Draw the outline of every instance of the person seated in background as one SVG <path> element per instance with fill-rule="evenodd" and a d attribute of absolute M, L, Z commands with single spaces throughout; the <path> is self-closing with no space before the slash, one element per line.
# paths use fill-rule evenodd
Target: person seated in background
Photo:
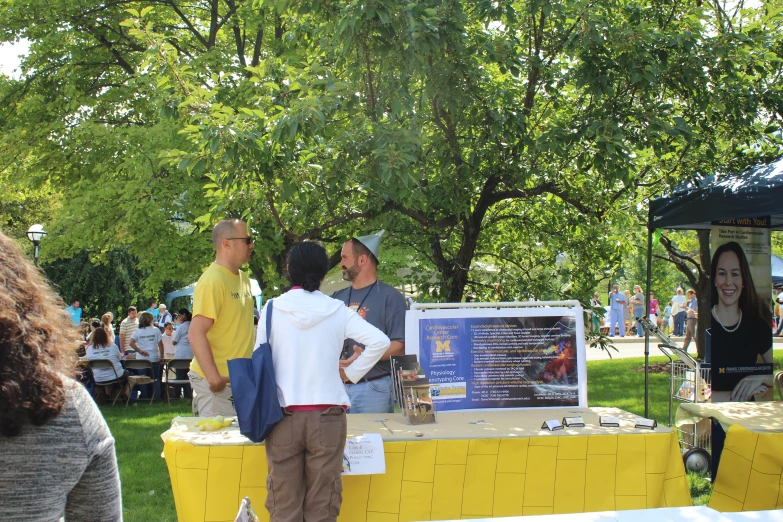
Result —
<path fill-rule="evenodd" d="M 122 367 L 121 360 L 121 355 L 118 346 L 110 341 L 104 328 L 98 328 L 93 333 L 91 342 L 86 349 L 87 360 L 109 360 L 114 367 L 114 370 L 106 369 L 93 369 L 92 372 L 95 384 L 99 386 L 103 383 L 113 381 L 118 379 L 122 382 L 126 382 L 128 378 L 129 372 Z"/>
<path fill-rule="evenodd" d="M 73 347 L 79 341 L 79 333 L 63 310 L 61 301 L 15 242 L 0 232 L 0 329 L 0 471 L 0 521 L 36 520 L 101 521 L 122 520 L 121 488 L 112 435 L 98 408 L 86 390 L 73 379 L 77 362 Z"/>

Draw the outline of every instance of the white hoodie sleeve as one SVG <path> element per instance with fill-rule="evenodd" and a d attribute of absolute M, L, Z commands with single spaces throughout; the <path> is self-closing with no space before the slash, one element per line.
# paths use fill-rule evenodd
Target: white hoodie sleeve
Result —
<path fill-rule="evenodd" d="M 353 339 L 365 345 L 364 351 L 354 362 L 344 369 L 346 376 L 354 383 L 358 382 L 382 357 L 390 346 L 390 339 L 380 330 L 362 318 L 354 310 L 346 308 L 345 323 L 345 337 Z"/>

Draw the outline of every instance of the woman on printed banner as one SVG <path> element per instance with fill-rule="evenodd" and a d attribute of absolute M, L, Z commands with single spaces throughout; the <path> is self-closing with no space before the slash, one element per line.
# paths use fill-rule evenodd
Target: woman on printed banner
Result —
<path fill-rule="evenodd" d="M 712 285 L 711 304 L 712 324 L 710 335 L 712 366 L 712 391 L 713 401 L 747 401 L 754 400 L 769 390 L 772 385 L 771 363 L 772 359 L 771 310 L 761 301 L 756 291 L 745 252 L 737 242 L 729 242 L 717 248 L 711 263 Z"/>

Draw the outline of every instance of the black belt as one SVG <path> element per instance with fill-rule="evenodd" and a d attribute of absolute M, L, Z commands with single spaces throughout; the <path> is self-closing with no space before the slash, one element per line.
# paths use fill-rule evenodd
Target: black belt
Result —
<path fill-rule="evenodd" d="M 377 376 L 366 378 L 367 377 L 360 379 L 361 380 L 354 384 L 356 384 L 368 382 L 391 376 L 389 375 L 391 374 L 383 374 Z"/>

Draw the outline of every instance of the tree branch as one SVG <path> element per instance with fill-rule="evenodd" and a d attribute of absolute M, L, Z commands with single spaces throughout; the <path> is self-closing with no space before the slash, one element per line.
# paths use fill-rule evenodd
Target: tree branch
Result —
<path fill-rule="evenodd" d="M 220 28 L 218 19 L 219 13 L 219 0 L 210 0 L 210 28 L 209 35 L 207 43 L 207 48 L 211 49 L 215 46 L 217 34 Z"/>
<path fill-rule="evenodd" d="M 205 48 L 210 49 L 208 42 L 195 27 L 174 2 L 174 0 L 170 0 L 169 4 L 175 12 L 186 25 L 190 31 L 202 44 Z"/>
<path fill-rule="evenodd" d="M 699 280 L 704 276 L 700 265 L 696 260 L 676 249 L 668 237 L 661 235 L 660 242 L 669 255 L 668 261 L 674 264 L 686 277 L 691 285 L 695 288 L 699 286 Z M 693 272 L 692 268 L 696 269 L 698 273 L 698 278 Z M 689 262 L 692 266 L 688 265 Z"/>
<path fill-rule="evenodd" d="M 302 237 L 298 236 L 288 229 L 282 221 L 278 213 L 270 193 L 267 197 L 267 202 L 269 206 L 271 214 L 280 228 L 284 235 L 288 237 L 297 243 L 302 241 Z"/>

